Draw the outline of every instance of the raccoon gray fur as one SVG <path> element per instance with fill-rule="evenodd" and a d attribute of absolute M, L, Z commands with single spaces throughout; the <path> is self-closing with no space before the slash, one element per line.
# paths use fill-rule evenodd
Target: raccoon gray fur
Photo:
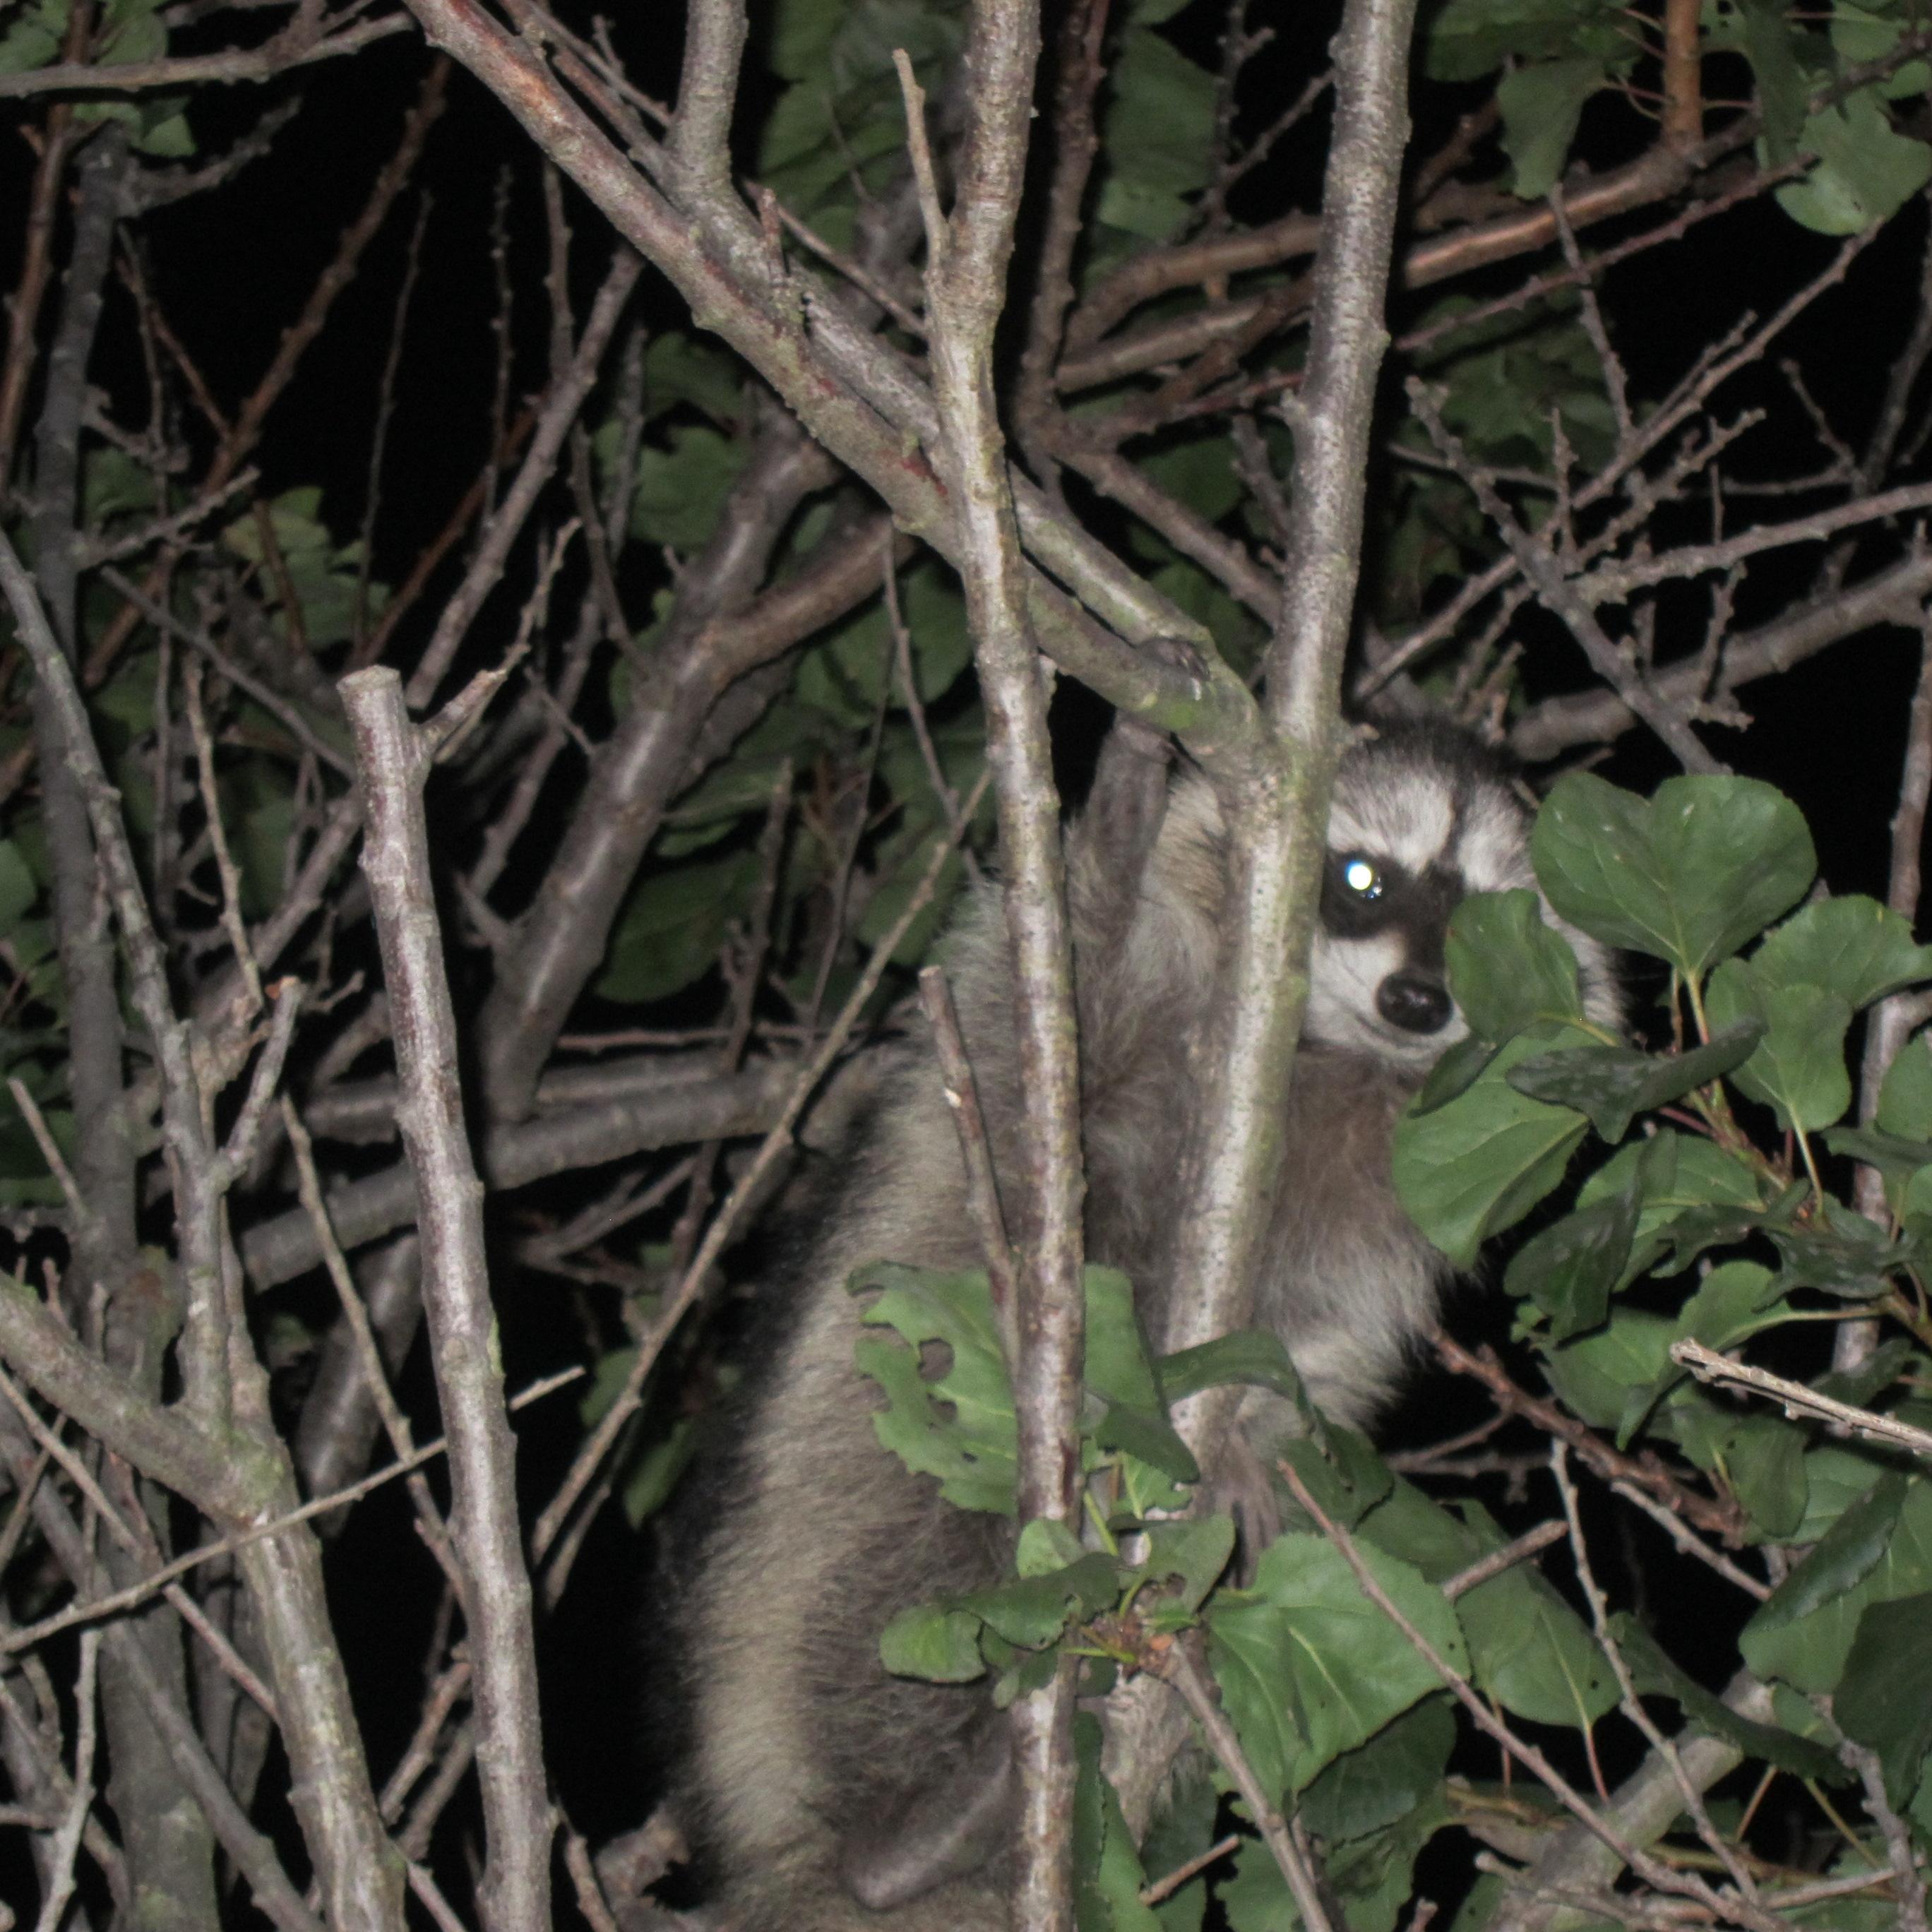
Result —
<path fill-rule="evenodd" d="M 707 1526 L 671 1579 L 686 1744 L 673 1807 L 717 1885 L 706 1922 L 740 1932 L 998 1932 L 1007 1922 L 995 1776 L 1003 1738 L 982 1687 L 939 1687 L 889 1677 L 877 1657 L 880 1630 L 904 1606 L 994 1582 L 1009 1563 L 1011 1526 L 950 1508 L 876 1440 L 874 1392 L 852 1364 L 861 1310 L 845 1287 L 854 1268 L 881 1258 L 940 1269 L 978 1267 L 954 1124 L 926 1042 L 907 1045 L 788 1284 L 735 1419 L 731 1452 L 692 1506 Z M 1534 886 L 1526 845 L 1528 816 L 1496 764 L 1472 739 L 1444 728 L 1400 725 L 1352 746 L 1338 773 L 1306 1020 L 1288 1100 L 1287 1153 L 1259 1277 L 1256 1319 L 1282 1338 L 1317 1404 L 1338 1421 L 1366 1425 L 1395 1392 L 1417 1337 L 1432 1324 L 1449 1268 L 1402 1212 L 1389 1177 L 1394 1121 L 1441 1050 L 1467 1032 L 1444 984 L 1442 948 L 1449 915 L 1466 892 Z M 1078 1007 L 1088 1258 L 1129 1274 L 1149 1334 L 1162 1335 L 1183 1148 L 1222 926 L 1226 838 L 1214 793 L 1198 776 L 1177 776 L 1150 821 L 1138 865 L 1125 866 L 1094 812 L 1069 832 L 1068 886 Z M 1018 1150 L 1021 1097 L 1007 938 L 998 888 L 986 886 L 960 919 L 943 953 L 974 1066 L 1011 1236 L 1024 1244 L 1031 1218 Z M 1580 958 L 1586 1004 L 1613 1020 L 1616 994 L 1601 950 L 1565 928 Z M 1290 1420 L 1263 1404 L 1244 1408 L 1243 1430 L 1263 1454 Z M 890 1855 L 896 1831 L 920 1840 L 908 1879 Z"/>

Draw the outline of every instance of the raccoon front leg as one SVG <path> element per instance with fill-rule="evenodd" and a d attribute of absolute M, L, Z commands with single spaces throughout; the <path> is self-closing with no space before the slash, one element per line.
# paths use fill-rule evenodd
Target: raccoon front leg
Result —
<path fill-rule="evenodd" d="M 1011 1760 L 1010 1727 L 1004 1713 L 991 1712 L 982 1737 L 963 1766 L 908 1794 L 890 1816 L 849 1832 L 842 1842 L 838 1861 L 840 1876 L 856 1900 L 873 1911 L 884 1912 L 912 1902 L 956 1880 L 979 1873 L 998 1858 L 1010 1838 L 1016 1814 L 1017 1787 Z"/>

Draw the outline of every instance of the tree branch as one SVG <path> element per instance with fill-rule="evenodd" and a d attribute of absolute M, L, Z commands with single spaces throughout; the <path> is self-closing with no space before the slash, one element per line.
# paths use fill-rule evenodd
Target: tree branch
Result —
<path fill-rule="evenodd" d="M 478 1900 L 489 1932 L 523 1932 L 549 1922 L 550 1818 L 542 1755 L 531 1594 L 515 1498 L 514 1438 L 506 1415 L 497 1330 L 490 1300 L 481 1210 L 482 1191 L 463 1124 L 455 1019 L 442 963 L 421 788 L 426 770 L 395 671 L 382 666 L 353 674 L 339 686 L 355 740 L 367 825 L 362 862 L 374 904 L 402 1095 L 397 1114 L 417 1190 L 423 1291 L 438 1393 L 449 1440 L 453 1525 L 458 1558 L 468 1580 L 464 1606 L 471 1638 L 479 1736 L 478 1765 L 488 1844 Z"/>

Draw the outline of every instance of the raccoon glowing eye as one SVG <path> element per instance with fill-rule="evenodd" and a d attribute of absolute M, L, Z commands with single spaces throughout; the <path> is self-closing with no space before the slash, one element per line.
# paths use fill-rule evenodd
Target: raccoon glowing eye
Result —
<path fill-rule="evenodd" d="M 1364 899 L 1372 900 L 1380 897 L 1384 884 L 1377 868 L 1367 860 L 1359 856 L 1345 860 L 1342 868 L 1342 881 L 1351 891 Z"/>

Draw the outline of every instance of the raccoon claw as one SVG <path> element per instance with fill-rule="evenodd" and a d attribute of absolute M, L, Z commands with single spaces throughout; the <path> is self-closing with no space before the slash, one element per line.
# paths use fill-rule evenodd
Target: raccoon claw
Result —
<path fill-rule="evenodd" d="M 1210 674 L 1207 658 L 1199 648 L 1186 638 L 1176 635 L 1160 635 L 1145 640 L 1139 647 L 1143 653 L 1198 683 L 1204 684 Z"/>

